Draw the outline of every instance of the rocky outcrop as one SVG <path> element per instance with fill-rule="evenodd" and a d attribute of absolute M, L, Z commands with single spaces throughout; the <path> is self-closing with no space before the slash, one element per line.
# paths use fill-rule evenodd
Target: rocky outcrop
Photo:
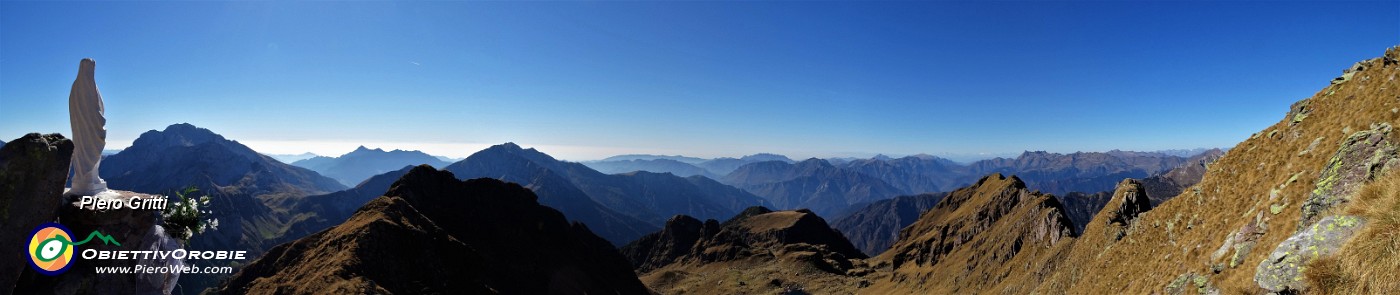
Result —
<path fill-rule="evenodd" d="M 839 233 L 828 226 L 825 220 L 806 209 L 793 211 L 777 211 L 747 216 L 741 215 L 724 223 L 717 233 L 697 242 L 696 247 L 698 258 L 702 261 L 723 261 L 736 259 L 796 244 L 810 245 L 840 265 L 831 267 L 826 270 L 843 271 L 850 268 L 845 260 L 851 258 L 866 258 Z"/>
<path fill-rule="evenodd" d="M 436 293 L 467 294 L 490 293 L 523 294 L 648 294 L 624 257 L 607 242 L 579 223 L 570 224 L 559 211 L 540 205 L 535 194 L 520 185 L 492 179 L 459 180 L 451 173 L 424 165 L 416 167 L 397 181 L 385 195 L 365 205 L 344 223 L 322 232 L 276 247 L 263 257 L 245 267 L 222 287 L 221 292 L 229 294 L 264 293 L 295 294 L 350 293 L 402 294 Z"/>
<path fill-rule="evenodd" d="M 1372 124 L 1372 129 L 1354 133 L 1347 137 L 1317 177 L 1316 186 L 1302 206 L 1302 215 L 1298 226 L 1300 230 L 1312 224 L 1321 213 L 1342 203 L 1347 202 L 1362 184 L 1374 179 L 1389 169 L 1400 166 L 1400 147 L 1389 139 L 1392 129 L 1391 125 L 1387 123 Z"/>
<path fill-rule="evenodd" d="M 691 217 L 682 215 L 672 218 L 660 232 L 650 234 L 623 247 L 622 252 L 643 272 L 684 260 L 694 260 L 702 262 L 715 262 L 735 260 L 757 255 L 769 255 L 772 251 L 803 243 L 807 248 L 820 249 L 824 256 L 829 256 L 838 266 L 824 265 L 825 269 L 835 272 L 843 272 L 851 267 L 846 260 L 866 257 L 838 232 L 829 227 L 824 219 L 807 210 L 775 211 L 762 207 L 754 206 L 721 224 L 713 219 L 702 222 Z"/>
<path fill-rule="evenodd" d="M 1133 179 L 1124 179 L 1119 185 L 1115 193 L 1114 199 L 1107 205 L 1106 210 L 1107 215 L 1103 219 L 1109 227 L 1116 229 L 1116 231 L 1110 231 L 1114 240 L 1121 239 L 1124 232 L 1136 219 L 1138 215 L 1151 209 L 1150 200 L 1142 186 L 1141 182 Z"/>
<path fill-rule="evenodd" d="M 937 204 L 947 193 L 930 193 L 911 196 L 902 196 L 891 199 L 874 202 L 833 222 L 833 227 L 842 232 L 851 242 L 855 246 L 868 255 L 877 255 L 888 249 L 898 238 L 900 230 L 915 222 L 923 212 Z"/>
<path fill-rule="evenodd" d="M 71 141 L 58 134 L 41 135 L 37 133 L 31 133 L 0 146 L 0 249 L 23 249 L 28 242 L 30 233 L 39 225 L 56 219 L 69 169 L 69 160 L 74 148 Z M 28 269 L 28 255 L 22 251 L 2 251 L 0 257 L 0 293 L 7 293 L 14 289 L 22 271 Z"/>
<path fill-rule="evenodd" d="M 850 286 L 846 283 L 830 284 L 850 280 L 859 280 L 858 275 L 866 271 L 860 259 L 867 258 L 839 233 L 828 226 L 825 220 L 808 210 L 775 211 L 762 207 L 751 207 L 723 223 L 711 219 L 704 222 L 685 216 L 674 217 L 661 232 L 650 234 L 620 249 L 636 266 L 648 285 L 663 293 L 676 293 L 685 292 L 697 284 L 716 287 L 703 289 L 708 293 L 761 293 L 787 289 L 825 290 L 824 285 Z M 732 269 L 739 280 L 725 279 L 735 274 L 716 275 L 717 269 Z"/>
<path fill-rule="evenodd" d="M 678 215 L 668 220 L 660 232 L 652 233 L 624 246 L 620 249 L 623 254 L 633 265 L 637 271 L 643 273 L 675 262 L 685 256 L 694 252 L 693 248 L 701 238 L 713 233 L 718 227 L 718 222 L 712 219 L 704 222 L 689 216 Z M 708 233 L 704 232 L 707 227 L 711 229 Z"/>
<path fill-rule="evenodd" d="M 1290 237 L 1283 242 L 1260 263 L 1256 270 L 1255 281 L 1260 287 L 1274 292 L 1301 291 L 1308 289 L 1302 273 L 1304 268 L 1313 260 L 1336 252 L 1366 223 L 1360 217 L 1344 216 L 1326 216 L 1308 228 Z"/>

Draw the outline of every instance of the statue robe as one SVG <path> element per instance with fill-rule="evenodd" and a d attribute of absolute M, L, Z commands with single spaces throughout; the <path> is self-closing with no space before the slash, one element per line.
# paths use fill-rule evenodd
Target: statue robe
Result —
<path fill-rule="evenodd" d="M 83 59 L 80 63 L 80 70 L 71 90 L 69 101 L 72 137 L 75 147 L 71 162 L 71 168 L 73 175 L 71 179 L 72 187 L 69 194 L 80 195 L 92 195 L 107 190 L 106 184 L 98 174 L 102 151 L 105 145 L 106 132 L 103 101 L 94 80 L 94 72 L 95 62 L 91 59 Z"/>

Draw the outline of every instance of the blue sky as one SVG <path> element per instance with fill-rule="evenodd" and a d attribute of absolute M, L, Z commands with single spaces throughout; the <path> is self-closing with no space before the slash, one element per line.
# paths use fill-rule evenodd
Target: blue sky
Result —
<path fill-rule="evenodd" d="M 698 2 L 22 2 L 0 1 L 0 137 L 9 140 L 30 132 L 68 132 L 66 98 L 81 57 L 97 59 L 97 82 L 107 104 L 110 147 L 125 147 L 142 132 L 185 121 L 209 129 L 268 153 L 313 152 L 336 155 L 360 146 L 421 150 L 442 155 L 462 157 L 487 145 L 511 141 L 576 161 L 627 153 L 681 154 L 711 157 L 776 151 L 796 157 L 923 153 L 949 155 L 1047 150 L 1056 152 L 1228 147 L 1282 118 L 1290 103 L 1312 95 L 1355 61 L 1379 56 L 1386 47 L 1400 44 L 1400 2 Z"/>

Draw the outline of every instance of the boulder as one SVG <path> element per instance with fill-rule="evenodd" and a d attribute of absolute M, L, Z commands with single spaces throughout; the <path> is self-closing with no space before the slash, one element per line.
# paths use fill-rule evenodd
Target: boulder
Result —
<path fill-rule="evenodd" d="M 1339 250 L 1365 223 L 1364 219 L 1354 216 L 1326 216 L 1307 229 L 1291 236 L 1283 242 L 1257 267 L 1254 280 L 1260 287 L 1274 292 L 1305 291 L 1308 287 L 1302 276 L 1303 271 L 1312 260 L 1331 254 Z"/>

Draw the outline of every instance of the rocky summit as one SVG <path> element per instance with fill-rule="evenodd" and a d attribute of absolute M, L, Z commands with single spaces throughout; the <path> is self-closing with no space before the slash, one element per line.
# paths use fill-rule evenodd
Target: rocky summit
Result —
<path fill-rule="evenodd" d="M 488 294 L 648 294 L 647 288 L 638 280 L 627 261 L 607 242 L 579 223 L 569 223 L 559 211 L 540 205 L 535 194 L 520 185 L 492 179 L 459 180 L 451 173 L 423 165 L 414 168 L 393 184 L 387 193 L 362 207 L 344 223 L 310 236 L 278 246 L 262 258 L 246 266 L 222 286 L 221 293 L 232 294 Z"/>
<path fill-rule="evenodd" d="M 1025 271 L 1027 264 L 1052 254 L 1051 249 L 1073 239 L 1073 227 L 1058 199 L 1053 196 L 1030 191 L 1018 177 L 993 174 L 982 178 L 976 184 L 950 192 L 939 204 L 924 213 L 918 221 L 901 231 L 899 239 L 890 250 L 875 258 L 872 264 L 880 268 L 888 267 L 892 270 L 887 279 L 876 279 L 876 285 L 871 287 L 874 292 L 907 292 L 943 294 L 985 292 L 1004 282 L 1015 282 L 1019 280 L 989 280 L 995 278 L 1032 276 Z"/>
<path fill-rule="evenodd" d="M 828 227 L 824 219 L 807 210 L 775 211 L 762 207 L 751 207 L 723 223 L 712 219 L 703 222 L 685 215 L 672 217 L 661 231 L 647 235 L 625 246 L 621 250 L 641 274 L 643 281 L 655 290 L 664 294 L 699 292 L 707 294 L 733 294 L 801 291 L 819 293 L 836 292 L 851 284 L 858 284 L 859 276 L 852 275 L 866 271 L 860 261 L 865 257 L 838 232 Z"/>

